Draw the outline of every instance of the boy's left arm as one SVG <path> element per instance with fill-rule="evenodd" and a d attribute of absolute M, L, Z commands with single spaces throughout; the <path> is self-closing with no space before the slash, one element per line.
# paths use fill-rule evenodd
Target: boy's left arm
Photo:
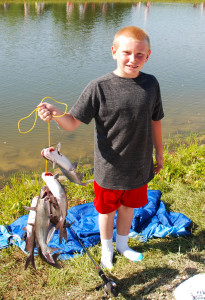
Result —
<path fill-rule="evenodd" d="M 154 166 L 154 170 L 155 174 L 158 174 L 163 167 L 163 151 L 162 136 L 161 121 L 152 121 L 152 130 L 154 146 L 156 153 L 156 163 Z"/>

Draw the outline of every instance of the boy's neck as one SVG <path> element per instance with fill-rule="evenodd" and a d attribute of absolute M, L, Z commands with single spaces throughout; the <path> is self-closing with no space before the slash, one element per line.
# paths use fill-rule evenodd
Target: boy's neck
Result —
<path fill-rule="evenodd" d="M 112 72 L 119 77 L 124 78 L 128 78 L 132 79 L 137 78 L 140 74 L 140 72 L 138 72 L 137 76 L 136 74 L 134 75 L 130 75 L 130 76 L 127 74 L 123 74 L 117 69 Z"/>

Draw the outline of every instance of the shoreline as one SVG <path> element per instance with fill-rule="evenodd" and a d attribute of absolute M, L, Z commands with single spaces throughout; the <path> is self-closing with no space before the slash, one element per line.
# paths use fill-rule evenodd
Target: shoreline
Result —
<path fill-rule="evenodd" d="M 199 144 L 200 145 L 201 145 L 205 144 L 205 133 L 201 132 L 200 133 L 192 132 L 194 133 L 186 132 L 188 133 L 183 132 L 185 133 L 179 133 L 171 135 L 163 140 L 164 149 L 168 148 L 171 154 L 171 152 L 173 152 L 177 145 L 182 144 L 188 145 L 187 144 L 187 140 L 192 141 L 197 140 Z M 6 181 L 11 177 L 17 176 L 17 177 L 22 175 L 23 174 L 28 174 L 28 175 L 41 173 L 45 171 L 45 162 L 43 162 L 42 166 L 37 167 L 32 169 L 28 167 L 20 168 L 22 169 L 13 170 L 6 172 L 0 170 L 0 190 L 2 186 L 1 180 Z M 78 166 L 81 168 L 85 167 L 90 169 L 93 168 L 93 155 L 92 157 L 84 156 L 85 157 L 80 156 L 77 160 Z M 50 172 L 56 173 L 57 168 L 53 169 L 52 164 L 51 162 L 48 162 L 48 168 Z"/>

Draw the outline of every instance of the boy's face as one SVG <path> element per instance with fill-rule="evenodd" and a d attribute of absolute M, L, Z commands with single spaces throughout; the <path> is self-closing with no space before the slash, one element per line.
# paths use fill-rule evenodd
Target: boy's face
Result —
<path fill-rule="evenodd" d="M 121 35 L 118 39 L 118 46 L 116 49 L 113 45 L 112 48 L 112 54 L 114 59 L 117 60 L 117 69 L 113 72 L 117 75 L 121 77 L 130 78 L 136 78 L 139 74 L 140 71 L 148 60 L 149 57 L 151 53 L 151 50 L 149 50 L 149 46 L 147 41 L 146 40 L 140 41 L 129 38 L 122 36 Z"/>

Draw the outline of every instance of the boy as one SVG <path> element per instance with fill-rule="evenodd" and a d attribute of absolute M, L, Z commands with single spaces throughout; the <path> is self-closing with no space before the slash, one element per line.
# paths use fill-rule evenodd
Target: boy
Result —
<path fill-rule="evenodd" d="M 112 56 L 117 62 L 116 70 L 90 82 L 68 114 L 54 120 L 64 129 L 70 132 L 78 127 L 82 122 L 88 124 L 94 117 L 95 121 L 94 184 L 95 194 L 94 206 L 99 213 L 99 224 L 102 250 L 101 263 L 102 267 L 112 269 L 113 247 L 112 240 L 115 213 L 118 209 L 117 225 L 116 248 L 118 252 L 134 262 L 142 260 L 142 254 L 128 248 L 128 236 L 132 221 L 134 208 L 142 207 L 148 202 L 147 195 L 147 183 L 163 168 L 163 152 L 161 128 L 161 120 L 164 115 L 161 100 L 159 85 L 155 77 L 141 72 L 144 65 L 148 60 L 151 52 L 149 36 L 141 29 L 134 26 L 129 26 L 118 31 L 114 38 L 112 49 Z M 54 117 L 63 113 L 51 104 L 43 103 L 38 106 L 39 117 L 45 121 L 49 121 Z M 153 167 L 153 144 L 156 152 L 156 165 Z"/>

